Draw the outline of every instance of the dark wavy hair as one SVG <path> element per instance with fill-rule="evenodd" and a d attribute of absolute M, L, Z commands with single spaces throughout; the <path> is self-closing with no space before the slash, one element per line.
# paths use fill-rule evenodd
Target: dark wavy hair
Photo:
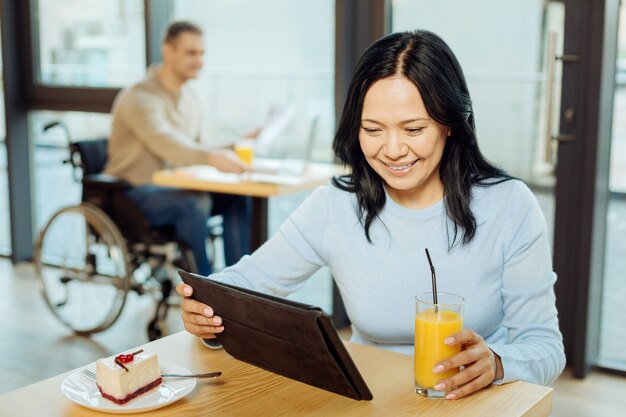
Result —
<path fill-rule="evenodd" d="M 345 165 L 351 168 L 351 175 L 333 179 L 334 185 L 343 190 L 355 193 L 360 211 L 359 218 L 364 227 L 366 238 L 372 243 L 369 231 L 372 222 L 379 214 L 385 203 L 385 195 L 382 178 L 370 167 L 361 150 L 358 138 L 365 95 L 374 82 L 384 78 L 401 75 L 414 83 L 418 89 L 429 115 L 437 122 L 451 129 L 451 135 L 447 138 L 439 169 L 440 178 L 443 182 L 446 214 L 454 223 L 453 232 L 448 234 L 449 247 L 454 247 L 460 235 L 462 244 L 467 244 L 473 239 L 477 226 L 475 217 L 470 208 L 473 185 L 489 185 L 512 179 L 509 175 L 486 160 L 478 148 L 471 99 L 462 70 L 455 56 L 447 44 L 439 37 L 431 32 L 418 30 L 387 35 L 371 45 L 359 60 L 351 81 L 342 114 L 333 143 L 333 148 L 336 155 Z"/>

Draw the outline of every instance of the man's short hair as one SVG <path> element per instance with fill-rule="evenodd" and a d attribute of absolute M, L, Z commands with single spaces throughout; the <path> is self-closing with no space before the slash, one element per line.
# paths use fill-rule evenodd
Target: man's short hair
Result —
<path fill-rule="evenodd" d="M 182 33 L 187 32 L 202 36 L 203 32 L 201 28 L 196 24 L 189 21 L 174 21 L 168 25 L 164 32 L 162 43 L 171 43 L 175 41 Z"/>

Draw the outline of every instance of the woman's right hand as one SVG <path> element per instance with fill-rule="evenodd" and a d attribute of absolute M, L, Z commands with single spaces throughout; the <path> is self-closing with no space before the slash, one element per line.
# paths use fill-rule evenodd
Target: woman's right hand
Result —
<path fill-rule="evenodd" d="M 184 324 L 184 328 L 190 333 L 201 338 L 214 338 L 216 333 L 221 333 L 224 329 L 221 317 L 214 315 L 213 309 L 205 304 L 189 298 L 193 293 L 192 287 L 183 283 L 179 283 L 176 288 L 177 293 L 183 298 L 181 304 L 182 314 L 182 319 Z"/>

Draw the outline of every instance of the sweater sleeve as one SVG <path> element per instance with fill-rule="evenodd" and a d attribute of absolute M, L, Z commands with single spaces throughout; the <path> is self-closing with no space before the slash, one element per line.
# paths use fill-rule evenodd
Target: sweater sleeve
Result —
<path fill-rule="evenodd" d="M 559 328 L 553 287 L 557 276 L 552 272 L 551 253 L 546 232 L 547 227 L 542 213 L 535 198 L 526 186 L 519 188 L 510 200 L 511 204 L 508 218 L 513 220 L 509 247 L 505 248 L 502 290 L 504 319 L 503 323 L 508 333 L 508 342 L 489 345 L 491 349 L 501 357 L 505 377 L 495 383 L 502 383 L 519 380 L 545 385 L 552 384 L 564 368 L 565 360 L 562 338 Z"/>
<path fill-rule="evenodd" d="M 192 138 L 187 136 L 169 122 L 169 117 L 162 99 L 146 91 L 134 91 L 126 96 L 119 113 L 124 119 L 125 124 L 144 145 L 151 152 L 168 163 L 179 165 L 193 165 L 208 164 L 209 158 L 209 151 L 205 146 L 197 142 Z"/>
<path fill-rule="evenodd" d="M 325 264 L 321 254 L 325 230 L 322 225 L 327 224 L 328 210 L 328 186 L 324 186 L 315 190 L 284 223 L 276 234 L 251 255 L 245 256 L 236 264 L 212 276 L 210 278 L 266 293 L 281 296 L 285 296 L 299 289 L 306 280 L 310 276 Z"/>

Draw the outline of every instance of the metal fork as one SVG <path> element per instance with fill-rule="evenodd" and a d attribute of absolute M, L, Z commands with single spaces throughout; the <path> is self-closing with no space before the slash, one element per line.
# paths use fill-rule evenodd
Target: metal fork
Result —
<path fill-rule="evenodd" d="M 211 373 L 191 374 L 160 374 L 164 378 L 215 378 L 221 376 L 222 372 L 209 372 Z M 82 369 L 82 373 L 88 378 L 95 381 L 96 379 L 96 374 L 88 369 Z"/>

